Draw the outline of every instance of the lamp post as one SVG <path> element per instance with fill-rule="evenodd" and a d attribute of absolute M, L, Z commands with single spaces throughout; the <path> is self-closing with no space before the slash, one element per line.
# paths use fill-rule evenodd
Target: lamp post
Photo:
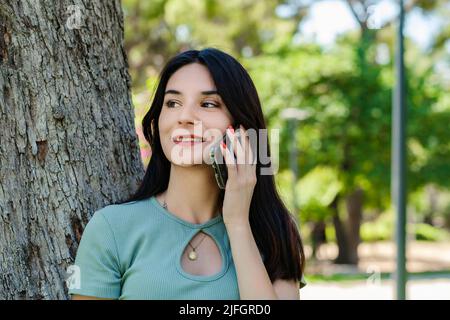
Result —
<path fill-rule="evenodd" d="M 404 53 L 403 27 L 404 25 L 404 0 L 399 0 L 400 11 L 399 15 L 397 41 L 396 44 L 396 61 L 395 59 L 396 84 L 393 99 L 392 122 L 392 134 L 391 193 L 394 208 L 396 212 L 396 270 L 395 274 L 396 294 L 396 300 L 402 300 L 406 299 L 406 282 L 407 278 L 406 267 L 406 173 L 406 150 L 405 139 L 406 117 L 405 88 Z"/>
<path fill-rule="evenodd" d="M 293 174 L 293 182 L 292 189 L 293 205 L 294 215 L 298 222 L 299 205 L 296 199 L 295 185 L 299 174 L 297 159 L 298 155 L 297 149 L 296 132 L 300 121 L 304 120 L 310 116 L 310 114 L 308 111 L 296 108 L 286 108 L 281 113 L 281 118 L 287 121 L 287 125 L 288 131 L 292 133 L 292 136 L 290 149 L 289 160 L 290 168 Z"/>

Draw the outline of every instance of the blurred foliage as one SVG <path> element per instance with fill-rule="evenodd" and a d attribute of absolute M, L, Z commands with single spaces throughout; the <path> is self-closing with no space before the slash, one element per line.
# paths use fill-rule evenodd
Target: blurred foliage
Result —
<path fill-rule="evenodd" d="M 431 241 L 447 241 L 450 239 L 448 231 L 442 230 L 444 229 L 437 228 L 428 224 L 420 223 L 413 225 L 415 238 L 416 240 Z"/>
<path fill-rule="evenodd" d="M 362 241 L 367 242 L 384 241 L 388 240 L 392 240 L 393 237 L 394 221 L 392 212 L 386 212 L 375 219 L 377 220 L 364 222 L 361 226 L 361 237 Z"/>
<path fill-rule="evenodd" d="M 279 172 L 275 178 L 281 194 L 289 208 L 293 208 L 292 184 L 301 208 L 301 222 L 330 221 L 330 204 L 337 195 L 346 196 L 359 187 L 364 191 L 364 220 L 370 211 L 389 212 L 390 202 L 390 185 L 392 89 L 394 85 L 394 47 L 396 36 L 393 22 L 389 21 L 379 30 L 368 28 L 369 6 L 379 1 L 344 1 L 352 9 L 361 29 L 342 34 L 331 47 L 323 47 L 313 42 L 298 42 L 298 25 L 307 14 L 312 1 L 250 0 L 158 0 L 152 1 L 122 0 L 125 17 L 125 43 L 132 77 L 133 102 L 136 107 L 136 124 L 143 153 L 144 164 L 148 162 L 150 151 L 141 133 L 140 122 L 150 103 L 160 69 L 169 58 L 179 52 L 191 48 L 216 47 L 230 53 L 240 60 L 252 76 L 261 99 L 268 127 L 280 129 Z M 450 53 L 449 46 L 450 24 L 450 6 L 447 1 L 432 1 L 410 0 L 407 10 L 416 9 L 425 14 L 439 16 L 443 24 L 430 45 L 425 51 L 406 38 L 407 95 L 408 115 L 408 192 L 411 207 L 421 220 L 431 206 L 426 197 L 426 186 L 431 184 L 440 190 L 439 198 L 449 199 L 450 177 Z M 390 219 L 383 214 L 377 220 L 363 221 L 360 235 L 364 241 L 391 238 L 393 231 L 392 212 Z M 296 132 L 290 131 L 279 113 L 288 106 L 309 111 L 310 116 L 300 123 Z M 300 177 L 295 182 L 288 163 L 291 139 L 298 140 Z M 450 228 L 450 201 L 439 201 L 436 214 L 443 217 Z M 432 229 L 420 225 L 416 231 L 419 238 L 441 239 Z M 276 14 L 278 6 L 291 7 L 291 14 L 283 17 Z M 334 229 L 327 224 L 326 233 L 328 239 L 334 239 Z"/>
<path fill-rule="evenodd" d="M 308 274 L 305 278 L 308 283 L 335 282 L 339 282 L 366 281 L 372 279 L 374 274 L 365 272 L 367 273 L 343 273 L 325 274 L 321 273 L 315 274 Z M 424 279 L 447 278 L 450 276 L 450 270 L 443 270 L 441 271 L 436 271 L 414 272 L 408 272 L 408 280 L 419 279 Z M 381 281 L 387 280 L 391 280 L 395 278 L 395 273 L 382 272 L 379 274 Z"/>
<path fill-rule="evenodd" d="M 385 212 L 375 219 L 377 220 L 364 222 L 361 226 L 361 240 L 364 242 L 371 242 L 393 240 L 394 220 L 394 215 L 390 212 Z M 408 223 L 407 228 L 409 234 L 416 240 L 429 241 L 446 241 L 450 240 L 450 231 L 423 223 Z"/>
<path fill-rule="evenodd" d="M 275 13 L 275 8 L 282 2 L 278 0 L 253 1 L 231 0 L 224 1 L 214 0 L 159 0 L 151 1 L 129 0 L 122 0 L 125 18 L 125 47 L 129 56 L 130 70 L 133 81 L 133 87 L 138 90 L 142 89 L 148 76 L 157 73 L 169 57 L 179 52 L 187 49 L 208 46 L 219 48 L 239 58 L 244 55 L 251 56 L 262 54 L 262 47 L 264 43 L 275 41 L 279 38 L 291 37 L 295 31 L 299 18 L 283 19 L 278 17 Z"/>
<path fill-rule="evenodd" d="M 328 208 L 342 188 L 342 184 L 339 180 L 337 170 L 327 167 L 317 166 L 311 170 L 297 183 L 296 194 L 303 212 L 302 219 L 309 221 L 313 220 L 315 221 L 324 220 L 330 213 Z"/>
<path fill-rule="evenodd" d="M 299 164 L 303 172 L 308 172 L 318 165 L 330 165 L 340 170 L 340 177 L 344 185 L 344 190 L 350 190 L 356 185 L 362 186 L 366 192 L 367 204 L 375 206 L 388 205 L 389 201 L 390 167 L 390 144 L 392 72 L 392 64 L 380 65 L 373 62 L 362 70 L 357 60 L 356 44 L 352 37 L 341 39 L 337 47 L 327 52 L 313 45 L 294 48 L 289 52 L 282 48 L 281 54 L 271 54 L 247 60 L 247 64 L 259 90 L 264 106 L 264 110 L 270 127 L 283 128 L 281 140 L 286 142 L 280 146 L 280 168 L 288 168 L 289 139 L 293 136 L 292 132 L 288 132 L 278 114 L 286 107 L 295 106 L 308 110 L 312 116 L 302 123 L 296 135 L 302 155 Z M 432 72 L 432 60 L 425 71 L 409 68 L 409 108 L 408 139 L 410 176 L 409 185 L 410 189 L 416 189 L 428 182 L 449 188 L 449 158 L 450 154 L 448 122 L 450 124 L 450 106 L 443 101 L 448 99 L 448 93 Z"/>

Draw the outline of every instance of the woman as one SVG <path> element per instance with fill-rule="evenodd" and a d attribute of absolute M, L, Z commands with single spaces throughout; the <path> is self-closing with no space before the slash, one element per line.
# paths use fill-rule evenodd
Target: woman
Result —
<path fill-rule="evenodd" d="M 299 299 L 299 285 L 303 286 L 304 253 L 301 238 L 294 220 L 280 199 L 272 175 L 261 174 L 264 167 L 247 134 L 249 130 L 266 129 L 257 91 L 249 75 L 237 60 L 218 49 L 208 48 L 200 51 L 192 50 L 181 53 L 170 60 L 161 72 L 160 79 L 150 110 L 143 119 L 144 134 L 152 149 L 152 156 L 142 183 L 136 193 L 124 203 L 107 206 L 94 214 L 86 227 L 78 249 L 75 263 L 80 273 L 80 286 L 68 290 L 73 299 L 98 298 L 129 299 Z M 219 137 L 211 132 L 226 133 L 232 146 L 221 145 L 220 149 L 225 159 L 228 176 L 224 190 L 218 187 L 212 167 L 206 160 L 210 147 Z M 268 142 L 266 138 L 256 142 L 259 146 Z M 238 130 L 242 133 L 240 140 L 235 138 Z"/>

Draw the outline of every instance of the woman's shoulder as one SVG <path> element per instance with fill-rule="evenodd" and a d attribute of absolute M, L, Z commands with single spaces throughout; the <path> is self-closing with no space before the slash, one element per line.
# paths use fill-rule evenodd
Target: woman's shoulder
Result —
<path fill-rule="evenodd" d="M 107 204 L 102 207 L 99 208 L 95 213 L 99 212 L 104 215 L 110 217 L 112 217 L 120 212 L 127 211 L 131 211 L 129 210 L 133 208 L 131 206 L 135 205 L 135 202 L 128 202 L 124 203 L 121 203 L 117 204 L 111 203 L 113 204 Z"/>
<path fill-rule="evenodd" d="M 142 200 L 138 201 L 135 201 L 118 204 L 109 204 L 95 211 L 88 224 L 100 225 L 109 227 L 114 233 L 121 234 L 125 234 L 130 231 L 131 228 L 135 230 L 137 226 L 141 226 L 149 221 L 147 200 Z M 102 220 L 101 222 L 97 222 L 97 220 Z"/>

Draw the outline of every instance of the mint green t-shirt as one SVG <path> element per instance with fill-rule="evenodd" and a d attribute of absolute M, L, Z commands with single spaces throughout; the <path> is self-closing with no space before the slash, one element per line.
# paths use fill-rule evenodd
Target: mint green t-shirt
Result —
<path fill-rule="evenodd" d="M 79 281 L 76 286 L 70 286 L 69 293 L 104 298 L 122 299 L 175 300 L 181 299 L 192 300 L 208 299 L 227 300 L 235 300 L 240 298 L 235 268 L 227 232 L 221 214 L 202 224 L 193 224 L 174 215 L 162 207 L 154 196 L 148 199 L 117 205 L 110 205 L 96 211 L 85 228 L 76 255 L 75 265 L 78 271 Z M 189 274 L 181 267 L 181 258 L 185 248 L 193 237 L 199 231 L 206 233 L 214 239 L 222 255 L 222 268 L 217 274 L 205 276 Z"/>

